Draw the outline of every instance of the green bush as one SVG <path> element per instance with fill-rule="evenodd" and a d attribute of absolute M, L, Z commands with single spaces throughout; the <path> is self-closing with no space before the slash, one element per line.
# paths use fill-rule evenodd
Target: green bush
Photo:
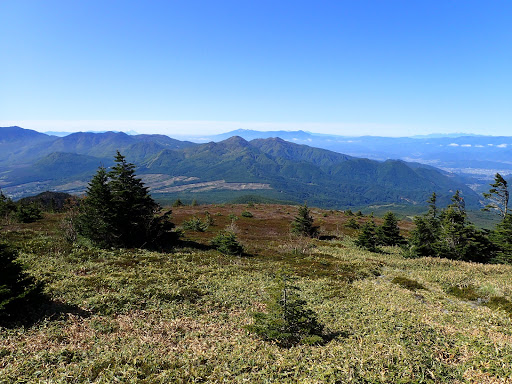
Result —
<path fill-rule="evenodd" d="M 41 209 L 37 205 L 33 203 L 27 204 L 22 203 L 17 205 L 15 213 L 15 216 L 18 221 L 22 223 L 30 223 L 42 219 L 42 214 Z"/>
<path fill-rule="evenodd" d="M 305 203 L 304 206 L 299 207 L 298 215 L 294 219 L 291 225 L 292 227 L 291 232 L 299 236 L 314 237 L 318 235 L 318 227 L 313 225 L 314 220 L 308 207 Z"/>
<path fill-rule="evenodd" d="M 213 247 L 214 247 L 220 252 L 227 255 L 242 255 L 244 251 L 243 247 L 238 241 L 235 234 L 229 231 L 224 231 L 219 233 L 216 237 L 212 239 L 211 243 Z"/>
<path fill-rule="evenodd" d="M 359 229 L 360 227 L 360 226 L 356 220 L 352 217 L 346 222 L 345 227 L 353 229 Z"/>
<path fill-rule="evenodd" d="M 173 204 L 172 206 L 175 207 L 180 207 L 184 205 L 182 201 L 179 199 L 177 199 Z"/>
<path fill-rule="evenodd" d="M 241 213 L 241 216 L 247 218 L 252 218 L 254 216 L 251 212 L 247 211 L 245 211 Z"/>
<path fill-rule="evenodd" d="M 201 221 L 198 217 L 194 217 L 190 219 L 183 222 L 182 225 L 183 229 L 186 230 L 194 231 L 199 232 L 204 232 L 209 226 L 207 222 L 205 222 Z"/>

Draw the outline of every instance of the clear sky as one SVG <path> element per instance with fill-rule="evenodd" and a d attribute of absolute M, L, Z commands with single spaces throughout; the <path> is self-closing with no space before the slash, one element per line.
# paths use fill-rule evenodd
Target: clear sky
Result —
<path fill-rule="evenodd" d="M 241 128 L 268 130 L 303 130 L 344 135 L 372 134 L 389 136 L 457 132 L 512 136 L 512 1 L 411 1 L 354 1 L 207 0 L 152 1 L 76 0 L 0 0 L 0 126 L 15 125 L 38 130 L 134 130 L 141 133 L 206 134 Z"/>

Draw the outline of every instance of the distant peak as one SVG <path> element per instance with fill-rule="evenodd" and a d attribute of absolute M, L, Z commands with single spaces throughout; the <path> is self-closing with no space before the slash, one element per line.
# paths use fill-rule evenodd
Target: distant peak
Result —
<path fill-rule="evenodd" d="M 222 143 L 229 144 L 234 145 L 232 144 L 243 145 L 247 145 L 248 143 L 245 139 L 239 136 L 233 136 L 221 142 Z"/>

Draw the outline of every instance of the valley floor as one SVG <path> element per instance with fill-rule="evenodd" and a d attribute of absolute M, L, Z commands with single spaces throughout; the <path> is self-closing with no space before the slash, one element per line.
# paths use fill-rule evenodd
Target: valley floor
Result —
<path fill-rule="evenodd" d="M 35 278 L 45 284 L 46 301 L 32 314 L 33 322 L 0 328 L 0 383 L 80 383 L 84 382 L 167 383 L 221 382 L 230 383 L 429 383 L 512 383 L 512 303 L 512 267 L 503 265 L 485 265 L 429 258 L 404 259 L 397 248 L 385 248 L 379 253 L 366 252 L 353 245 L 352 231 L 343 226 L 347 218 L 341 212 L 314 210 L 315 223 L 321 226 L 322 240 L 303 240 L 289 236 L 290 223 L 297 211 L 296 207 L 263 205 L 176 207 L 172 216 L 178 225 L 194 216 L 202 219 L 207 209 L 215 222 L 204 232 L 185 231 L 183 247 L 167 252 L 136 250 L 101 250 L 82 242 L 70 244 L 65 240 L 60 225 L 62 215 L 47 215 L 43 221 L 25 225 L 10 225 L 3 228 L 1 237 L 20 248 L 20 259 Z M 276 271 L 284 267 L 295 277 L 302 295 L 327 329 L 331 340 L 324 345 L 283 348 L 247 332 L 243 326 L 252 323 L 252 312 L 264 310 L 264 302 Z M 241 257 L 225 256 L 208 247 L 209 239 L 229 224 L 246 248 L 247 255 Z M 244 210 L 252 213 L 253 217 L 242 217 Z"/>

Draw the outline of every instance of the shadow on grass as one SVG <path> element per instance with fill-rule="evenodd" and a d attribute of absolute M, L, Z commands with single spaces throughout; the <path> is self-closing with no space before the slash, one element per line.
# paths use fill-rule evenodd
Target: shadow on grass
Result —
<path fill-rule="evenodd" d="M 189 240 L 180 240 L 175 246 L 176 249 L 185 248 L 193 249 L 195 250 L 206 251 L 215 249 L 216 248 L 208 244 L 204 244 Z"/>
<path fill-rule="evenodd" d="M 22 302 L 13 302 L 6 308 L 4 312 L 0 313 L 0 327 L 8 328 L 27 327 L 31 327 L 37 323 L 45 319 L 52 321 L 64 318 L 68 315 L 73 315 L 84 318 L 89 317 L 91 313 L 82 309 L 77 306 L 64 303 L 59 301 L 53 300 L 45 294 L 39 294 L 31 297 L 27 300 Z"/>
<path fill-rule="evenodd" d="M 338 236 L 330 235 L 321 235 L 317 238 L 320 240 L 327 241 L 338 240 L 339 238 Z"/>
<path fill-rule="evenodd" d="M 313 335 L 307 336 L 303 338 L 297 339 L 292 338 L 288 339 L 284 339 L 277 341 L 277 344 L 280 348 L 287 349 L 300 345 L 323 346 L 327 344 L 336 339 L 348 338 L 350 334 L 345 331 L 334 331 L 332 332 L 324 332 L 320 335 Z"/>
<path fill-rule="evenodd" d="M 324 340 L 324 344 L 326 344 L 332 341 L 332 340 L 344 338 L 343 339 L 350 337 L 350 333 L 346 331 L 334 331 L 332 332 L 328 332 L 323 334 L 322 336 Z"/>
<path fill-rule="evenodd" d="M 174 246 L 173 250 L 195 250 L 202 251 L 217 250 L 217 248 L 210 244 L 205 244 L 197 242 L 190 240 L 180 240 L 179 243 Z M 246 249 L 242 254 L 236 255 L 224 255 L 230 257 L 238 257 L 249 258 L 257 256 L 252 253 L 248 253 Z"/>

